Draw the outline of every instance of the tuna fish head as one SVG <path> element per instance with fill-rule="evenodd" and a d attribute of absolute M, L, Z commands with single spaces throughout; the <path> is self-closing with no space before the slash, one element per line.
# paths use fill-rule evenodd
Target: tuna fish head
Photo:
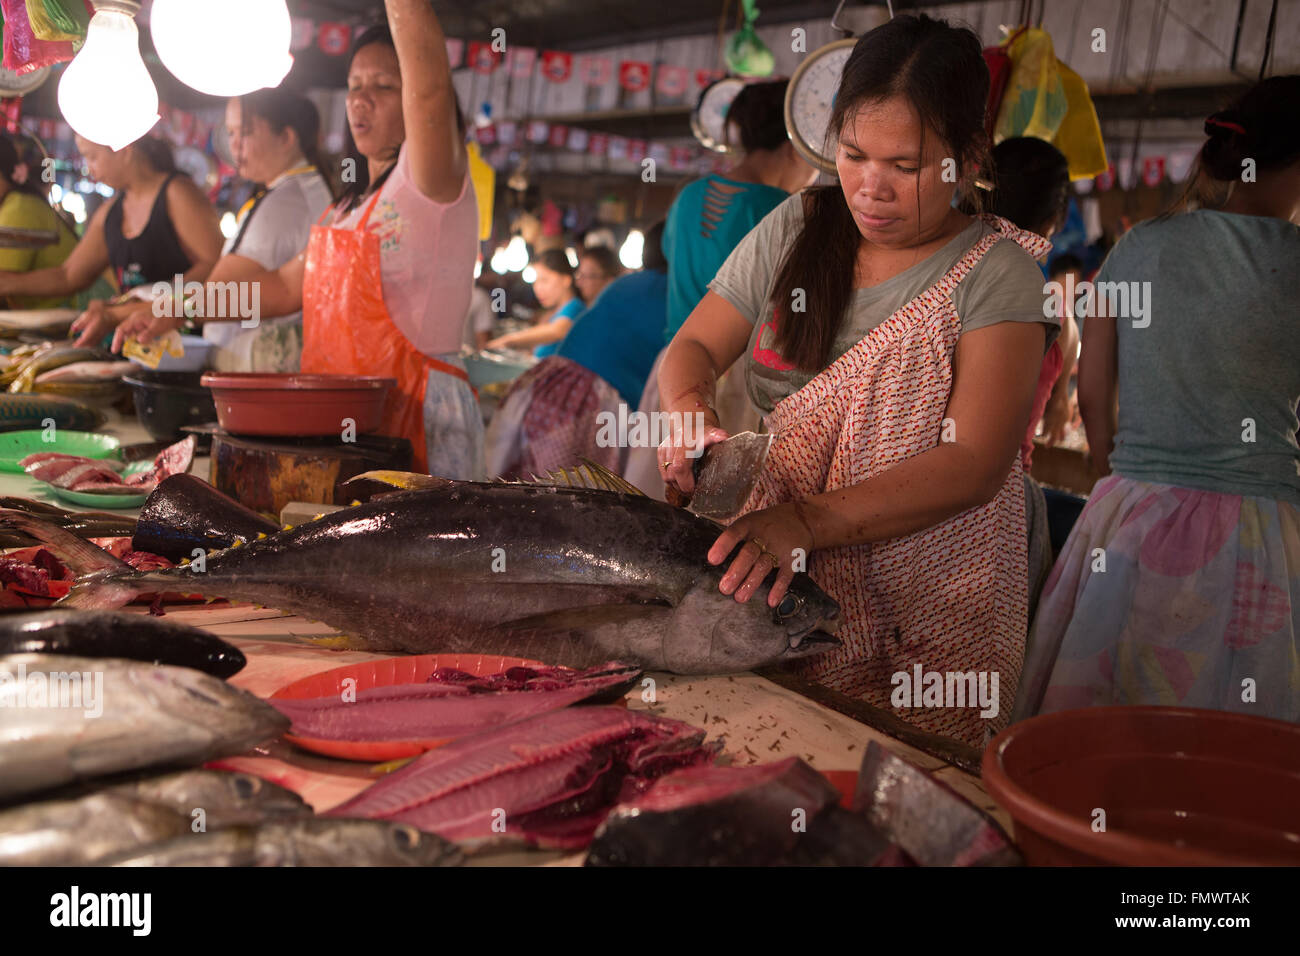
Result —
<path fill-rule="evenodd" d="M 833 634 L 839 622 L 839 605 L 805 574 L 797 574 L 777 608 L 768 607 L 766 585 L 758 590 L 747 602 L 741 603 L 717 589 L 726 565 L 707 572 L 687 593 L 662 642 L 668 669 L 680 674 L 707 674 L 736 673 L 817 655 L 841 643 Z"/>

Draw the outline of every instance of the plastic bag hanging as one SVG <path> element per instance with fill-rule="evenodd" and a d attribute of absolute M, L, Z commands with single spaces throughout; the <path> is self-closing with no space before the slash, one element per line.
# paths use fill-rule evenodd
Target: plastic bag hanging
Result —
<path fill-rule="evenodd" d="M 1007 52 L 1011 58 L 1013 66 L 994 130 L 994 144 L 1013 137 L 1037 137 L 1051 142 L 1065 117 L 1068 106 L 1050 36 L 1045 31 L 1031 28 L 1025 30 L 1008 45 Z"/>
<path fill-rule="evenodd" d="M 19 75 L 25 75 L 43 67 L 71 60 L 75 54 L 73 44 L 68 41 L 53 42 L 40 39 L 33 32 L 25 0 L 0 0 L 0 10 L 4 18 L 3 41 L 3 67 Z"/>

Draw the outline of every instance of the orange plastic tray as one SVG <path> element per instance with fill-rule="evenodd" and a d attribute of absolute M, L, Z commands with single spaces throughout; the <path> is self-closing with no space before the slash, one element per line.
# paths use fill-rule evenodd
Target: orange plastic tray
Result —
<path fill-rule="evenodd" d="M 434 654 L 396 657 L 347 665 L 318 673 L 287 684 L 272 694 L 271 698 L 304 699 L 334 696 L 342 692 L 344 678 L 356 680 L 354 690 L 359 692 L 371 688 L 424 682 L 438 668 L 453 668 L 478 676 L 497 674 L 515 666 L 543 666 L 538 661 L 514 657 L 470 654 Z M 377 741 L 340 741 L 286 734 L 285 738 L 303 749 L 328 756 L 364 762 L 381 762 L 415 756 L 448 743 L 455 738 L 430 738 Z"/>

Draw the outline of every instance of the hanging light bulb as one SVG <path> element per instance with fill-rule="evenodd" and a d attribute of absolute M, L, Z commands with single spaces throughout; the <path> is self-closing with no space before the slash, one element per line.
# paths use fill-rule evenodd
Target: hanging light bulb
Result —
<path fill-rule="evenodd" d="M 490 265 L 493 271 L 499 275 L 503 275 L 509 270 L 507 266 L 507 259 L 505 247 L 498 247 L 494 252 L 490 260 Z"/>
<path fill-rule="evenodd" d="M 58 86 L 58 102 L 65 119 L 77 134 L 92 142 L 118 150 L 134 142 L 150 130 L 158 120 L 158 93 L 140 55 L 138 31 L 133 16 L 140 4 L 131 0 L 100 0 L 89 25 L 85 44 L 63 73 Z"/>
<path fill-rule="evenodd" d="M 629 234 L 619 253 L 619 258 L 624 267 L 628 269 L 640 269 L 643 264 L 644 236 L 642 232 L 634 229 Z"/>
<path fill-rule="evenodd" d="M 294 63 L 291 53 L 292 27 L 286 0 L 155 0 L 151 14 L 151 34 L 160 60 L 178 79 L 200 92 L 219 97 L 239 96 L 262 88 L 278 86 Z"/>
<path fill-rule="evenodd" d="M 521 272 L 528 266 L 529 260 L 527 245 L 522 236 L 516 235 L 510 241 L 506 248 L 504 259 L 506 267 L 510 272 Z"/>
<path fill-rule="evenodd" d="M 524 282 L 531 285 L 536 279 L 537 275 L 533 266 L 529 265 L 522 272 L 521 276 Z"/>
<path fill-rule="evenodd" d="M 238 232 L 237 216 L 232 212 L 228 211 L 221 217 L 220 224 L 220 230 L 224 238 L 229 239 L 233 238 Z"/>

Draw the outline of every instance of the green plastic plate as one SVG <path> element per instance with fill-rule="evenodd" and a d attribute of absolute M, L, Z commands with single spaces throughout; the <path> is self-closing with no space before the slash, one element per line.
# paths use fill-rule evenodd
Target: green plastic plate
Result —
<path fill-rule="evenodd" d="M 120 441 L 114 437 L 95 433 L 55 428 L 52 433 L 53 441 L 44 441 L 45 432 L 41 430 L 25 430 L 0 433 L 0 471 L 23 473 L 19 462 L 30 454 L 48 452 L 78 456 L 94 459 L 112 458 L 120 446 Z"/>
<path fill-rule="evenodd" d="M 46 487 L 51 494 L 66 502 L 83 505 L 97 510 L 104 509 L 127 509 L 141 507 L 148 497 L 148 491 L 132 494 L 81 492 L 63 489 L 47 483 Z M 128 476 L 147 471 L 153 466 L 153 461 L 134 462 L 123 471 L 123 476 Z"/>

